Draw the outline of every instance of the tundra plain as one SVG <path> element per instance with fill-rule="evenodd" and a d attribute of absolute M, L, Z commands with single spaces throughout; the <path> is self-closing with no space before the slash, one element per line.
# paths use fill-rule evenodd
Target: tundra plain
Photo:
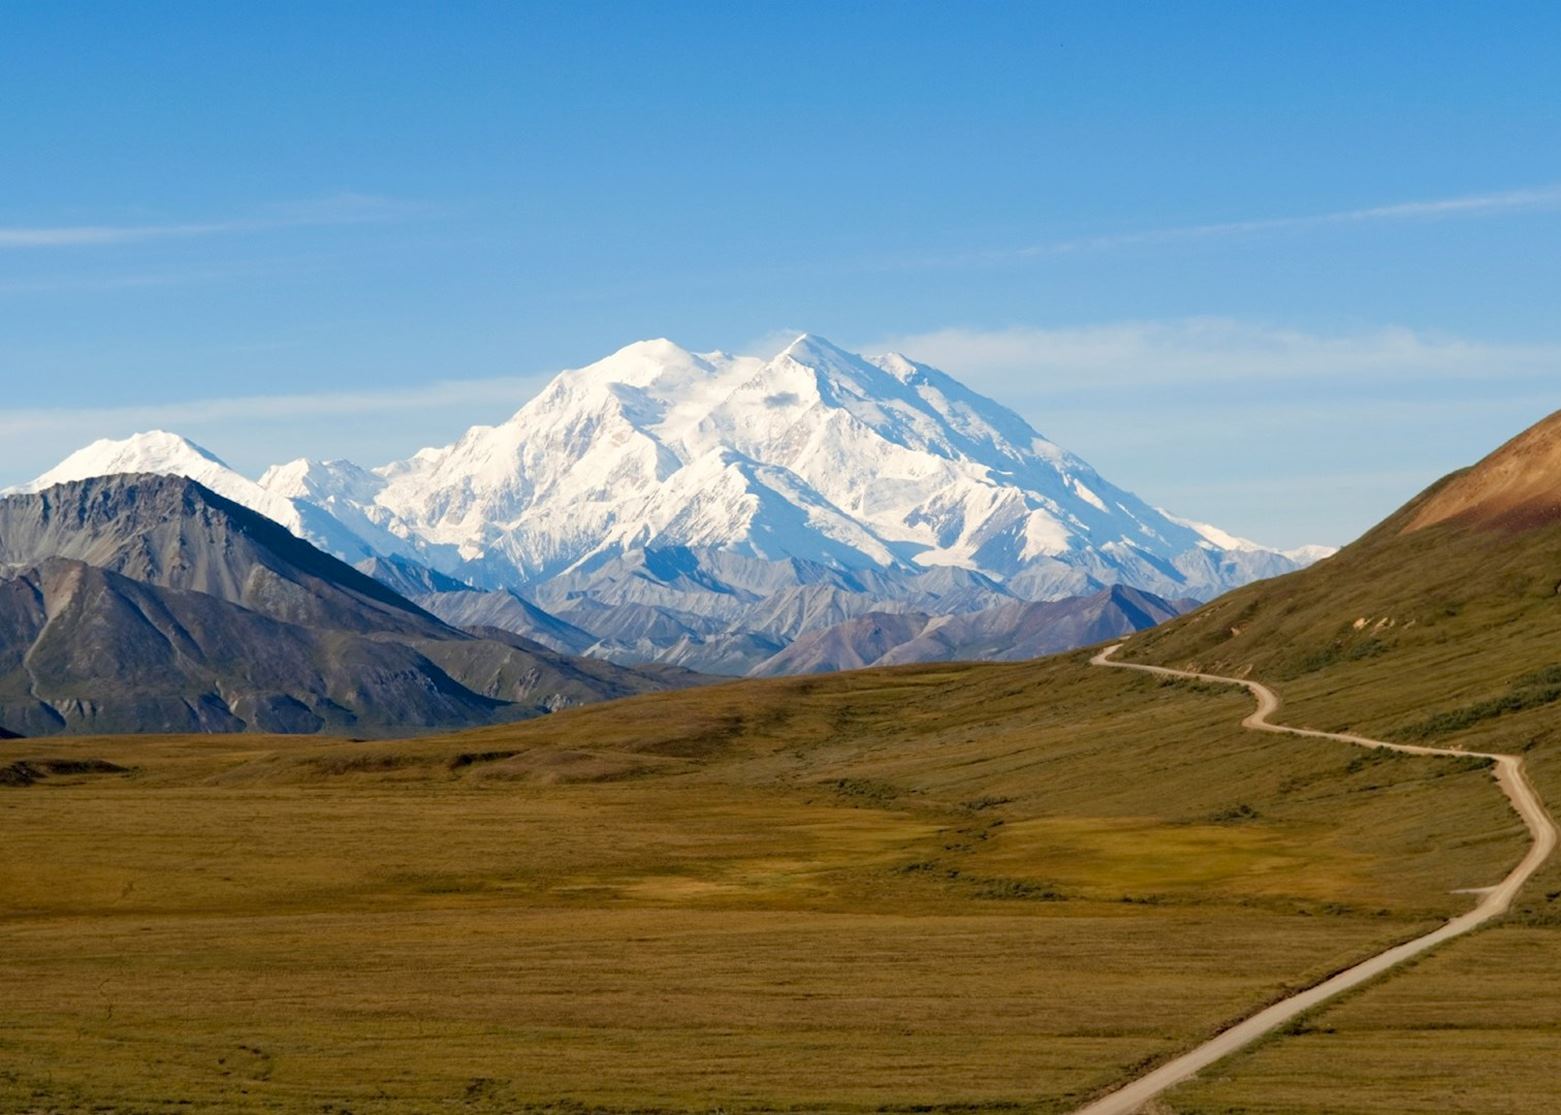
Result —
<path fill-rule="evenodd" d="M 1249 701 L 1241 692 L 1091 669 L 1074 655 L 1031 663 L 918 667 L 726 685 L 588 707 L 517 725 L 398 743 L 283 737 L 108 737 L 0 742 L 11 785 L 0 791 L 0 980 L 0 1106 L 37 1111 L 775 1111 L 1014 1110 L 1061 1113 L 1272 1000 L 1468 907 L 1459 890 L 1494 882 L 1521 853 L 1525 836 L 1478 760 L 1411 760 L 1240 729 Z"/>

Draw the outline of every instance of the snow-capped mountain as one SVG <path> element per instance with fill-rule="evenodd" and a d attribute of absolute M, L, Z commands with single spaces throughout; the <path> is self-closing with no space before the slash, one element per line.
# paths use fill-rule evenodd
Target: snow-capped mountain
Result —
<path fill-rule="evenodd" d="M 361 532 L 349 528 L 318 504 L 265 488 L 234 470 L 214 454 L 181 436 L 163 431 L 152 431 L 121 440 L 100 439 L 68 456 L 65 460 L 29 483 L 4 490 L 4 494 L 36 492 L 60 484 L 102 476 L 143 473 L 186 477 L 225 497 L 263 515 L 341 559 L 355 564 L 375 556 L 376 548 Z"/>
<path fill-rule="evenodd" d="M 739 638 L 719 653 L 765 657 L 803 632 L 871 611 L 970 612 L 1012 600 L 1053 600 L 1123 583 L 1172 599 L 1207 598 L 1250 580 L 1289 571 L 1331 552 L 1319 547 L 1283 553 L 1153 507 L 1036 432 L 1021 417 L 937 370 L 900 355 L 860 356 L 804 334 L 772 359 L 686 351 L 667 340 L 638 341 L 587 367 L 564 371 L 505 423 L 475 427 L 453 444 L 370 470 L 344 461 L 292 461 L 252 482 L 186 439 L 160 432 L 86 447 L 22 490 L 114 472 L 176 472 L 250 507 L 362 569 L 432 590 L 419 601 L 436 611 L 449 576 L 481 590 L 516 590 L 563 621 L 602 640 L 592 653 L 643 660 L 678 644 L 687 664 L 699 666 L 701 640 Z M 462 614 L 518 615 L 513 603 L 483 608 L 466 599 Z"/>
<path fill-rule="evenodd" d="M 270 490 L 230 467 L 222 458 L 187 439 L 160 429 L 121 440 L 102 439 L 76 451 L 32 482 L 7 489 L 4 494 L 33 492 L 95 476 L 115 476 L 130 473 L 153 473 L 164 476 L 182 476 L 276 522 L 334 556 L 355 565 L 379 556 L 406 556 L 412 549 L 391 534 L 377 533 L 366 525 L 348 526 L 317 501 L 293 497 L 283 490 Z"/>
<path fill-rule="evenodd" d="M 60 484 L 102 476 L 139 473 L 184 476 L 225 497 L 266 515 L 298 534 L 301 529 L 301 516 L 288 499 L 273 494 L 234 470 L 215 455 L 183 437 L 163 431 L 153 431 L 122 440 L 100 439 L 81 449 L 29 483 L 10 490 L 19 493 L 35 492 Z"/>
<path fill-rule="evenodd" d="M 635 343 L 594 364 L 562 373 L 505 424 L 474 428 L 452 446 L 428 450 L 371 472 L 299 461 L 271 472 L 261 482 L 268 491 L 330 507 L 340 520 L 351 507 L 384 531 L 417 545 L 435 566 L 485 587 L 526 585 L 589 569 L 620 554 L 672 547 L 728 551 L 770 561 L 796 559 L 834 568 L 915 570 L 947 566 L 982 572 L 1033 599 L 1059 597 L 1121 581 L 1173 596 L 1205 596 L 1301 562 L 1155 509 L 1033 430 L 1018 416 L 939 371 L 898 355 L 861 357 L 805 334 L 772 359 L 689 352 L 665 340 Z"/>

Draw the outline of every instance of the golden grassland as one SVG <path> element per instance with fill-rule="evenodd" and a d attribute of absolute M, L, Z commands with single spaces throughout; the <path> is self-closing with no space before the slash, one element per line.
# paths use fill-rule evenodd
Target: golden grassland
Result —
<path fill-rule="evenodd" d="M 720 686 L 584 708 L 520 725 L 392 744 L 275 737 L 125 737 L 0 742 L 0 766 L 31 759 L 34 784 L 0 788 L 0 1110 L 143 1112 L 237 1111 L 1060 1111 L 1261 1005 L 1468 905 L 1454 890 L 1493 883 L 1521 853 L 1524 833 L 1477 762 L 1372 756 L 1344 745 L 1241 731 L 1241 693 L 1089 668 L 1078 654 L 1034 663 L 921 667 Z M 44 761 L 90 759 L 130 768 L 127 773 L 51 773 Z"/>
<path fill-rule="evenodd" d="M 1257 676 L 1275 684 L 1285 698 L 1284 722 L 1326 729 L 1344 726 L 1376 737 L 1468 749 L 1523 753 L 1532 781 L 1555 813 L 1561 804 L 1561 524 L 1524 531 L 1475 531 L 1446 526 L 1401 535 L 1419 500 L 1338 557 L 1292 577 L 1240 589 L 1185 620 L 1131 640 L 1129 658 Z M 1561 862 L 1553 859 L 1522 893 L 1507 920 L 1447 946 L 1390 977 L 1314 1013 L 1301 1024 L 1168 1095 L 1163 1108 L 1181 1115 L 1426 1112 L 1550 1113 L 1561 1109 Z"/>
<path fill-rule="evenodd" d="M 1440 950 L 1386 979 L 1317 1013 L 1280 1036 L 1211 1070 L 1207 1078 L 1172 1092 L 1165 1108 L 1176 1113 L 1337 1113 L 1465 1112 L 1492 1115 L 1554 1112 L 1558 1103 L 1558 1052 L 1561 1048 L 1561 996 L 1557 996 L 1557 931 L 1517 925 L 1491 929 Z"/>

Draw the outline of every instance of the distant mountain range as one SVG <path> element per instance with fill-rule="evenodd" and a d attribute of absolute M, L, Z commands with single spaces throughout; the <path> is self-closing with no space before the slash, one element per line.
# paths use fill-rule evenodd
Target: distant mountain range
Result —
<path fill-rule="evenodd" d="M 760 676 L 827 672 L 843 669 L 950 660 L 1022 660 L 1051 654 L 1148 628 L 1173 618 L 1195 602 L 1174 604 L 1141 590 L 1116 585 L 1087 596 L 1048 602 L 1016 602 L 952 616 L 917 613 L 869 613 L 826 628 L 811 630 L 748 672 Z"/>
<path fill-rule="evenodd" d="M 562 373 L 503 425 L 475 427 L 454 444 L 371 470 L 345 461 L 293 460 L 251 481 L 187 439 L 160 432 L 91 444 L 18 491 L 33 492 L 91 477 L 139 472 L 185 476 L 281 525 L 454 625 L 506 630 L 554 650 L 627 664 L 664 663 L 725 675 L 843 667 L 882 646 L 872 662 L 1017 654 L 1016 648 L 1064 649 L 1036 626 L 1105 632 L 1100 614 L 1125 631 L 1246 582 L 1299 568 L 1332 551 L 1318 546 L 1278 552 L 1162 511 L 1112 484 L 1008 410 L 934 369 L 895 354 L 865 358 L 805 334 L 772 359 L 689 352 L 665 340 L 639 342 L 587 367 Z M 1074 610 L 1030 606 L 1073 599 Z M 1138 597 L 1106 592 L 1115 585 L 1141 590 Z"/>

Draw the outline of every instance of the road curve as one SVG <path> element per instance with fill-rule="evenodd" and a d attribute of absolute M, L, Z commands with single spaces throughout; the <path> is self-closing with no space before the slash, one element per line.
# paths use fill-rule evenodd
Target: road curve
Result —
<path fill-rule="evenodd" d="M 1424 935 L 1384 951 L 1301 992 L 1273 1004 L 1151 1072 L 1079 1109 L 1074 1115 L 1132 1115 L 1153 1098 L 1219 1060 L 1247 1046 L 1284 1023 L 1339 994 L 1375 978 L 1405 960 L 1470 931 L 1504 913 L 1520 888 L 1552 853 L 1557 841 L 1556 825 L 1530 785 L 1519 756 L 1390 743 L 1356 735 L 1287 727 L 1268 720 L 1280 707 L 1280 698 L 1272 690 L 1256 681 L 1111 660 L 1121 643 L 1108 647 L 1091 660 L 1091 665 L 1131 669 L 1159 675 L 1243 686 L 1256 698 L 1259 707 L 1242 721 L 1244 728 L 1319 738 L 1419 755 L 1476 756 L 1494 760 L 1496 781 L 1529 830 L 1533 843 L 1523 858 L 1499 884 L 1485 892 L 1474 908 Z"/>

